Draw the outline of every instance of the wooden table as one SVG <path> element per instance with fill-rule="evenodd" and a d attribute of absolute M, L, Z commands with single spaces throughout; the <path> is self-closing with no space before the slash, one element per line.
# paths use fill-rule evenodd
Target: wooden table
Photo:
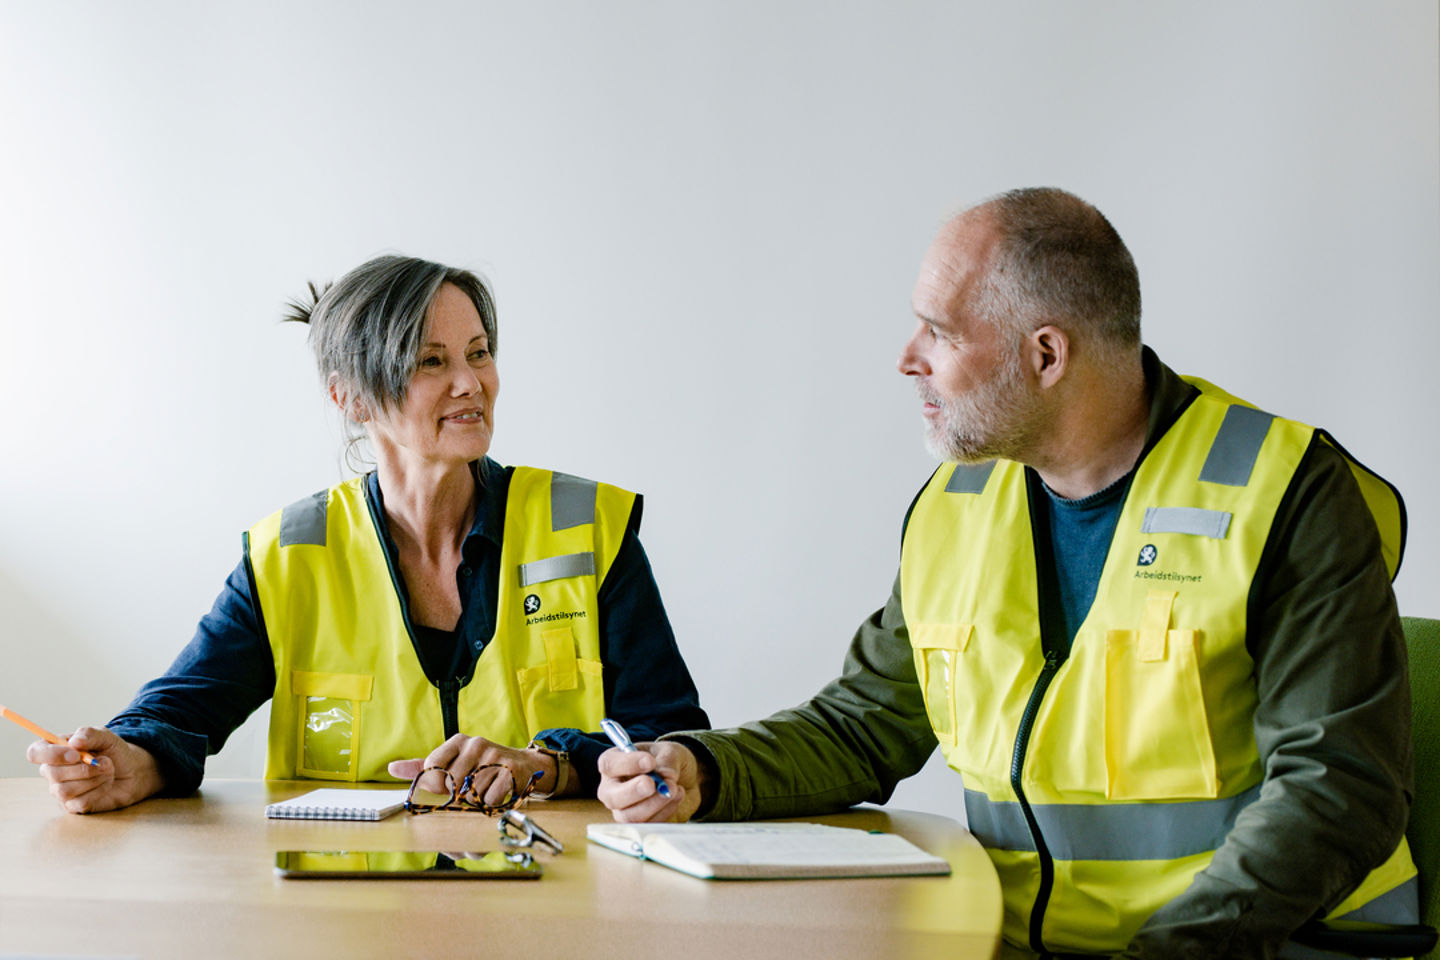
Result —
<path fill-rule="evenodd" d="M 538 854 L 547 874 L 537 882 L 279 880 L 273 873 L 274 850 L 496 850 L 496 821 L 477 814 L 397 815 L 380 823 L 266 820 L 263 805 L 313 789 L 314 783 L 209 780 L 193 798 L 151 800 L 128 810 L 92 816 L 65 815 L 36 778 L 0 779 L 0 953 L 95 957 L 440 958 L 484 956 L 501 960 L 546 960 L 573 957 L 682 960 L 827 957 L 993 958 L 997 954 L 1002 904 L 997 876 L 979 844 L 954 821 L 934 815 L 867 808 L 813 820 L 898 833 L 953 864 L 951 877 L 706 882 L 586 843 L 584 826 L 610 817 L 596 801 L 533 802 L 527 812 L 567 845 L 564 855 Z"/>

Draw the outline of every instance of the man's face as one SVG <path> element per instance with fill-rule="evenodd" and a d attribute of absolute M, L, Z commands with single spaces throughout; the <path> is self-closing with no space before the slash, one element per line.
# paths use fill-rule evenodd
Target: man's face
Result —
<path fill-rule="evenodd" d="M 924 257 L 913 296 L 913 309 L 920 322 L 902 352 L 897 368 L 905 375 L 915 377 L 926 425 L 926 443 L 931 452 L 940 459 L 975 462 L 1002 457 L 1020 459 L 1036 424 L 1039 401 L 1025 378 L 1019 349 L 1007 334 L 976 313 L 975 303 L 996 239 L 993 226 L 983 213 L 972 212 L 946 225 Z"/>

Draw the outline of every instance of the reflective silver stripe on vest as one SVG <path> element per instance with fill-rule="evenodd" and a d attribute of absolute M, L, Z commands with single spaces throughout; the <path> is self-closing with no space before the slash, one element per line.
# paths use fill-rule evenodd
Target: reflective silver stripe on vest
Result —
<path fill-rule="evenodd" d="M 325 490 L 285 507 L 282 511 L 278 544 L 283 547 L 301 544 L 326 546 L 326 527 L 329 490 Z"/>
<path fill-rule="evenodd" d="M 1421 923 L 1418 899 L 1418 878 L 1412 878 L 1356 909 L 1333 919 L 1348 921 L 1402 925 Z M 1277 953 L 1278 960 L 1329 960 L 1353 955 L 1330 952 L 1288 942 Z"/>
<path fill-rule="evenodd" d="M 1199 535 L 1217 539 L 1225 538 L 1233 514 L 1228 512 L 1186 507 L 1148 507 L 1145 512 L 1141 532 L 1172 533 Z"/>
<path fill-rule="evenodd" d="M 595 481 L 556 472 L 552 474 L 551 491 L 552 533 L 582 525 L 594 523 L 597 492 L 597 485 Z"/>
<path fill-rule="evenodd" d="M 1418 877 L 1412 878 L 1354 910 L 1335 919 L 1376 923 L 1411 924 L 1420 922 L 1418 895 Z"/>
<path fill-rule="evenodd" d="M 552 580 L 585 575 L 593 575 L 595 571 L 595 563 L 593 551 L 545 558 L 520 565 L 519 570 L 520 587 L 523 587 Z"/>
<path fill-rule="evenodd" d="M 1229 407 L 1199 475 L 1199 480 L 1209 482 L 1234 486 L 1246 486 L 1274 415 L 1263 411 L 1237 404 Z"/>
<path fill-rule="evenodd" d="M 1215 850 L 1221 845 L 1240 811 L 1259 796 L 1259 785 L 1231 798 L 1156 803 L 1030 804 L 1051 855 L 1061 860 L 1127 861 L 1134 860 L 1171 860 Z M 1018 801 L 992 801 L 982 792 L 966 789 L 964 796 L 969 829 L 986 848 L 1032 852 L 1037 849 Z"/>
<path fill-rule="evenodd" d="M 957 464 L 945 488 L 947 493 L 961 493 L 978 494 L 983 493 L 987 482 L 996 465 L 995 460 L 979 464 Z"/>

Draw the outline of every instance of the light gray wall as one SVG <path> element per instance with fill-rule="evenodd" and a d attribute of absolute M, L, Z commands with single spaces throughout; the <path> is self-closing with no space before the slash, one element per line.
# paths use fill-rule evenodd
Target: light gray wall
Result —
<path fill-rule="evenodd" d="M 1440 565 L 1435 358 L 1440 355 L 1440 106 L 1435 3 L 1315 0 L 1261 3 L 556 3 L 361 4 L 6 3 L 0 16 L 0 564 L 1 700 L 58 729 L 107 719 L 181 647 L 239 556 L 239 532 L 263 514 L 340 479 L 337 437 L 298 329 L 276 324 L 284 300 L 380 251 L 399 250 L 480 268 L 495 282 L 503 329 L 497 458 L 603 478 L 647 494 L 644 537 L 686 657 L 716 723 L 735 723 L 802 700 L 836 671 L 850 634 L 891 588 L 903 511 L 929 472 L 914 393 L 895 371 L 918 257 L 946 213 L 1015 184 L 1062 184 L 1101 206 L 1128 240 L 1143 274 L 1146 337 L 1174 367 L 1206 376 L 1265 407 L 1323 425 L 1409 494 L 1411 547 L 1396 589 L 1404 610 L 1433 616 Z M 258 775 L 264 728 L 254 720 L 210 766 L 215 775 Z M 953 811 L 954 781 L 932 769 L 898 796 L 906 806 Z M 0 775 L 24 774 L 25 733 L 0 728 Z"/>

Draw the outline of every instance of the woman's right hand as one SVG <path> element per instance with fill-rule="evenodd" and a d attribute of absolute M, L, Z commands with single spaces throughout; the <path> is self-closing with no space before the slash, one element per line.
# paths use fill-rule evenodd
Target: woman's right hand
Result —
<path fill-rule="evenodd" d="M 49 790 L 67 812 L 80 814 L 108 811 L 133 804 L 159 791 L 164 785 L 154 758 L 147 750 L 124 740 L 106 728 L 80 727 L 64 745 L 54 745 L 42 740 L 32 743 L 27 750 L 27 759 L 40 767 L 39 773 L 50 783 Z M 80 758 L 80 751 L 85 751 L 97 758 L 97 765 L 89 765 Z"/>

